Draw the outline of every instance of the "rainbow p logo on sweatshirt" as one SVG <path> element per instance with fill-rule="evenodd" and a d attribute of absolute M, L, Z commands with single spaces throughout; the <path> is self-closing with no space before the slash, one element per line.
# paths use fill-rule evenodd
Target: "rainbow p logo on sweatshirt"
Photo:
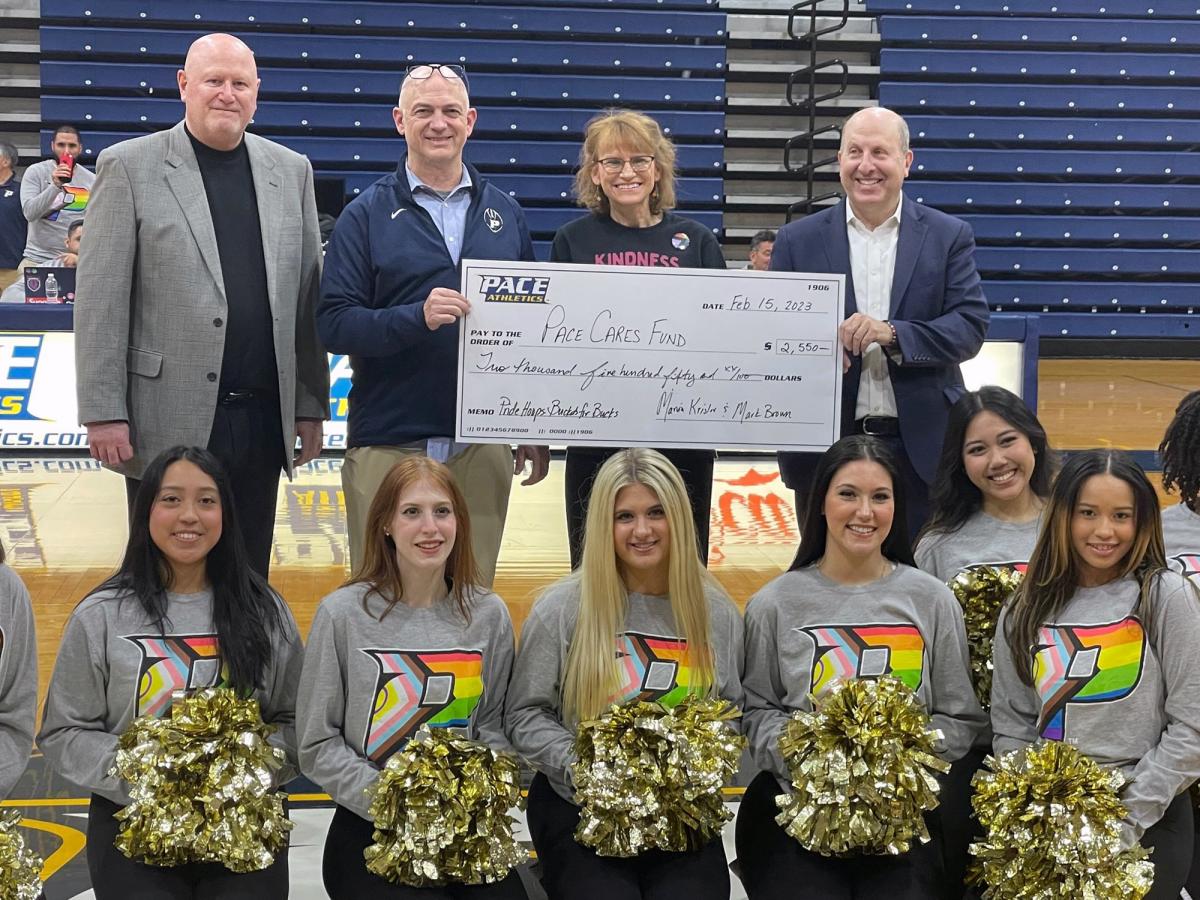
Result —
<path fill-rule="evenodd" d="M 844 625 L 818 626 L 798 629 L 814 642 L 814 650 L 811 693 L 819 696 L 835 682 L 890 675 L 902 681 L 915 692 L 919 689 L 923 678 L 924 643 L 922 634 L 916 626 L 908 623 L 848 626 Z"/>
<path fill-rule="evenodd" d="M 1049 626 L 1040 628 L 1034 663 L 1034 679 L 1042 704 L 1037 731 L 1044 739 L 1064 740 L 1067 710 L 1069 705 L 1114 702 L 1131 694 L 1139 682 L 1144 660 L 1145 637 L 1143 627 L 1136 617 L 1130 616 L 1117 622 L 1090 626 Z"/>
<path fill-rule="evenodd" d="M 483 651 L 464 649 L 440 650 L 414 650 L 362 649 L 378 665 L 378 673 L 371 715 L 368 723 L 364 746 L 367 757 L 379 765 L 400 748 L 422 725 L 465 729 L 483 693 Z"/>

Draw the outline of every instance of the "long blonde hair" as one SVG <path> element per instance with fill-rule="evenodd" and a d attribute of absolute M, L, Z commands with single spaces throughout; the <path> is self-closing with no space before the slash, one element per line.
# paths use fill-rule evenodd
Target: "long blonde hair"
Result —
<path fill-rule="evenodd" d="M 579 611 L 566 662 L 563 692 L 564 718 L 577 722 L 598 716 L 611 701 L 622 681 L 615 655 L 617 637 L 623 626 L 628 604 L 628 590 L 619 573 L 613 537 L 613 516 L 619 490 L 638 483 L 653 491 L 662 505 L 669 528 L 668 593 L 675 624 L 687 643 L 687 663 L 694 674 L 689 692 L 709 696 L 714 691 L 715 671 L 706 588 L 720 590 L 702 564 L 687 491 L 679 472 L 663 455 L 651 449 L 635 448 L 620 451 L 605 461 L 597 473 L 590 493 L 581 565 L 568 579 L 578 582 L 580 593 Z"/>

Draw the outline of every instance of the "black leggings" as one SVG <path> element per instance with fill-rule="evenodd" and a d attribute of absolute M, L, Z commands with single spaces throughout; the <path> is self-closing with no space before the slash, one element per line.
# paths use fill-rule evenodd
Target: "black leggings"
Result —
<path fill-rule="evenodd" d="M 281 900 L 288 897 L 289 889 L 287 850 L 282 851 L 267 869 L 251 873 L 235 873 L 216 863 L 199 863 L 168 867 L 153 866 L 127 858 L 114 844 L 120 824 L 112 817 L 121 807 L 102 797 L 93 794 L 89 810 L 86 847 L 88 868 L 96 900 L 237 900 Z"/>
<path fill-rule="evenodd" d="M 971 800 L 973 793 L 971 781 L 975 773 L 982 768 L 989 751 L 989 747 L 977 743 L 966 755 L 953 763 L 950 772 L 942 778 L 941 800 L 935 814 L 940 822 L 941 837 L 946 889 L 944 894 L 945 900 L 962 900 L 965 891 L 964 880 L 970 860 L 969 845 L 982 837 L 982 827 L 974 815 Z"/>
<path fill-rule="evenodd" d="M 742 800 L 736 824 L 736 844 L 740 877 L 750 900 L 881 900 L 928 900 L 939 896 L 943 877 L 940 846 L 936 836 L 936 817 L 928 816 L 934 838 L 927 844 L 916 843 L 910 852 L 901 856 L 868 855 L 846 858 L 826 857 L 806 850 L 777 823 L 775 818 L 779 811 L 774 798 L 782 792 L 774 775 L 762 771 L 750 785 Z"/>
<path fill-rule="evenodd" d="M 619 448 L 568 447 L 565 466 L 565 492 L 568 538 L 572 569 L 580 566 L 587 509 L 593 480 L 604 461 L 617 452 Z M 701 561 L 708 564 L 713 465 L 715 457 L 714 451 L 690 449 L 665 449 L 659 451 L 673 463 L 679 471 L 689 494 L 697 536 Z"/>
<path fill-rule="evenodd" d="M 1155 866 L 1153 887 L 1144 900 L 1177 900 L 1189 874 L 1192 865 L 1195 836 L 1195 830 L 1190 792 L 1185 792 L 1174 799 L 1159 822 L 1147 829 L 1141 841 L 1142 846 L 1152 851 L 1150 858 Z"/>
<path fill-rule="evenodd" d="M 527 895 L 518 873 L 514 870 L 500 882 L 480 885 L 451 885 L 440 887 L 414 887 L 393 883 L 367 870 L 364 859 L 364 850 L 373 843 L 373 824 L 339 805 L 336 810 L 327 835 L 322 864 L 324 888 L 332 900 L 361 900 L 365 898 L 380 898 L 384 900 L 508 900 L 527 900 Z"/>
<path fill-rule="evenodd" d="M 722 841 L 718 837 L 697 851 L 674 853 L 652 849 L 632 858 L 603 857 L 575 842 L 574 832 L 579 820 L 579 809 L 556 793 L 543 774 L 535 776 L 529 791 L 527 817 L 530 831 L 542 868 L 542 881 L 549 900 L 729 900 L 730 880 Z"/>

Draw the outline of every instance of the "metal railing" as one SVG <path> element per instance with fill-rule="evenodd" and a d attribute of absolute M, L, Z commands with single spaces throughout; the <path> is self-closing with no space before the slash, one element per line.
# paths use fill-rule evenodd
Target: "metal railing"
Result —
<path fill-rule="evenodd" d="M 841 125 L 817 126 L 817 105 L 844 95 L 848 85 L 849 67 L 841 58 L 818 61 L 818 40 L 823 36 L 839 31 L 848 24 L 850 0 L 842 0 L 840 18 L 835 23 L 818 28 L 818 5 L 822 0 L 801 0 L 792 7 L 787 23 L 787 35 L 809 54 L 808 64 L 790 73 L 786 85 L 786 100 L 792 108 L 808 114 L 808 129 L 787 140 L 784 147 L 784 167 L 786 172 L 801 176 L 806 186 L 806 197 L 790 205 L 786 213 L 787 222 L 800 213 L 808 214 L 819 203 L 840 196 L 836 190 L 816 195 L 817 184 L 814 176 L 819 168 L 836 163 L 836 155 L 818 159 L 816 141 L 823 135 L 836 134 L 840 142 Z M 817 93 L 817 74 L 836 69 L 839 73 L 839 81 L 836 87 L 821 94 Z M 807 18 L 808 30 L 797 34 L 797 22 Z M 793 164 L 793 153 L 803 154 L 803 164 Z"/>

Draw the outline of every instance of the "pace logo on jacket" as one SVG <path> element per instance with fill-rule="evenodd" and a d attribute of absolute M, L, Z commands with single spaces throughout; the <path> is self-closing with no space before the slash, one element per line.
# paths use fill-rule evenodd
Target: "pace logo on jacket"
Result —
<path fill-rule="evenodd" d="M 466 729 L 483 692 L 483 652 L 475 649 L 420 650 L 379 649 L 360 650 L 375 661 L 378 671 L 371 715 L 367 727 L 364 744 L 366 757 L 380 765 L 401 747 L 422 726 Z"/>
<path fill-rule="evenodd" d="M 1200 553 L 1185 553 L 1171 557 L 1169 561 L 1171 567 L 1175 569 L 1185 576 L 1192 579 L 1200 580 Z"/>
<path fill-rule="evenodd" d="M 909 623 L 815 626 L 796 629 L 810 638 L 814 645 L 811 693 L 819 696 L 831 687 L 834 682 L 888 676 L 899 679 L 915 692 L 922 684 L 925 646 L 920 629 Z"/>
<path fill-rule="evenodd" d="M 127 635 L 122 637 L 137 647 L 142 655 L 139 671 L 136 715 L 165 716 L 170 710 L 174 693 L 178 691 L 189 691 L 218 686 L 224 682 L 226 674 L 221 664 L 217 634 L 197 634 L 163 635 L 155 633 L 146 635 Z"/>
<path fill-rule="evenodd" d="M 1040 628 L 1034 662 L 1034 682 L 1040 696 L 1042 708 L 1037 730 L 1044 739 L 1064 740 L 1067 713 L 1069 705 L 1115 702 L 1131 694 L 1138 684 L 1144 663 L 1145 633 L 1137 617 L 1130 616 L 1113 623 L 1083 626 L 1056 625 Z"/>

